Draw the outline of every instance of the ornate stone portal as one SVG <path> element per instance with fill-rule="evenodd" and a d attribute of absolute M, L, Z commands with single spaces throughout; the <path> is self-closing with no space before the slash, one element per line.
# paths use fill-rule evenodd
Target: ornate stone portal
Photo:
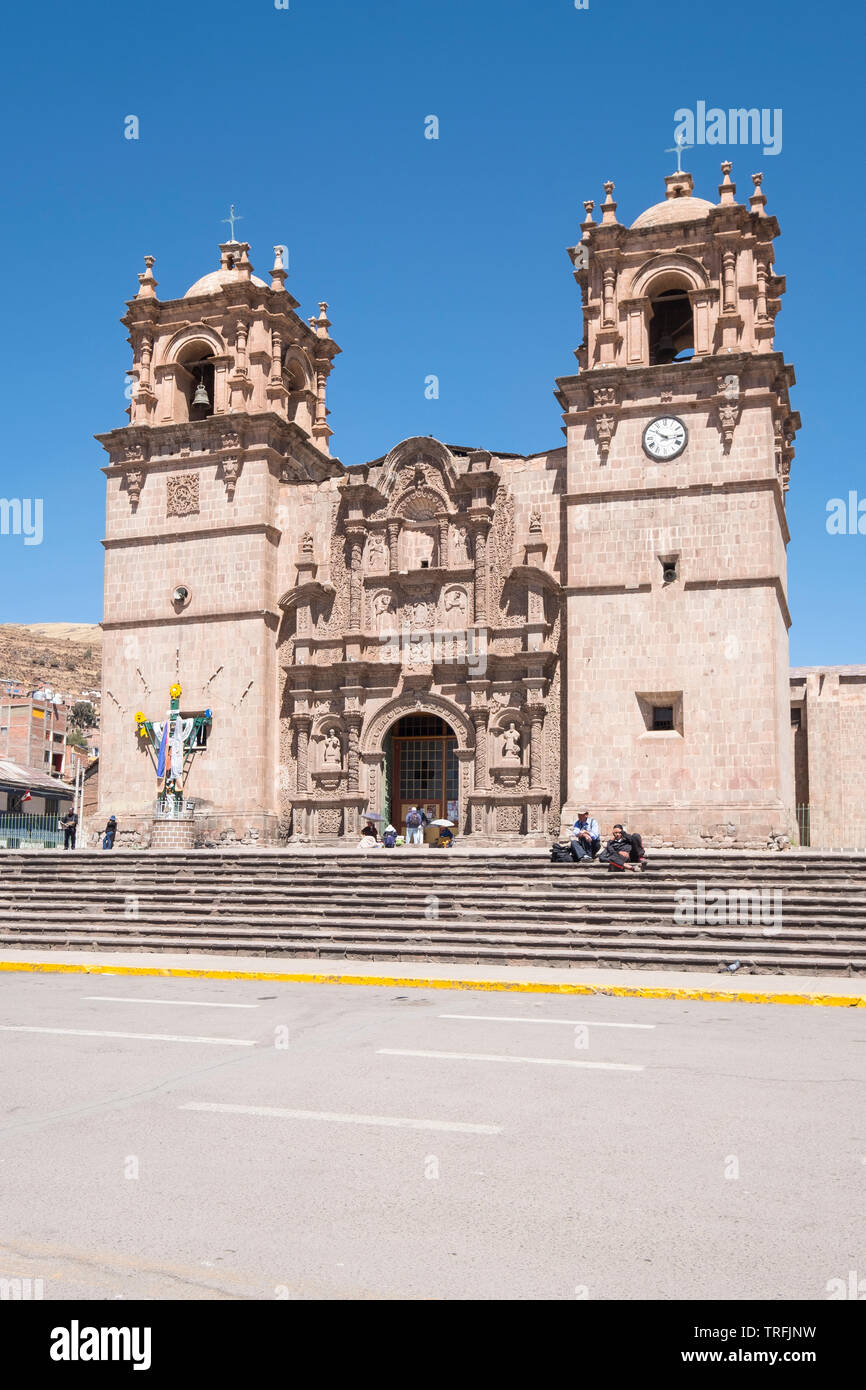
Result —
<path fill-rule="evenodd" d="M 399 789 L 391 786 L 388 734 L 405 714 L 433 714 L 454 733 L 459 774 L 456 817 L 460 833 L 484 844 L 522 835 L 541 840 L 547 831 L 549 809 L 559 805 L 559 766 L 554 746 L 545 753 L 543 729 L 551 694 L 558 699 L 558 583 L 550 572 L 547 606 L 530 604 L 526 576 L 513 573 L 516 505 L 500 463 L 491 456 L 453 451 L 430 437 L 405 440 L 380 464 L 354 470 L 338 483 L 327 539 L 314 553 L 302 546 L 295 558 L 295 584 L 281 598 L 280 663 L 286 680 L 283 707 L 285 768 L 282 824 L 295 841 L 334 840 L 358 835 L 365 810 L 396 821 Z M 514 717 L 503 726 L 503 755 L 480 712 L 507 707 Z M 536 777 L 523 765 L 522 727 L 534 732 Z M 525 516 L 523 544 L 530 544 L 530 521 L 538 534 L 540 512 Z M 318 579 L 327 566 L 328 585 Z"/>

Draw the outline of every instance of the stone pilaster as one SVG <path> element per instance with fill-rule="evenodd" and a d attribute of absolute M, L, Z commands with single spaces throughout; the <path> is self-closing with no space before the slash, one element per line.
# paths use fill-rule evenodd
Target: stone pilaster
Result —
<path fill-rule="evenodd" d="M 475 577 L 474 590 L 475 596 L 474 609 L 474 620 L 476 624 L 486 624 L 488 620 L 488 569 L 487 552 L 488 522 L 475 523 L 474 536 L 474 551 Z"/>
<path fill-rule="evenodd" d="M 308 790 L 308 766 L 311 719 L 309 715 L 294 715 L 293 721 L 297 734 L 297 749 L 296 753 L 297 771 L 297 790 L 299 795 L 305 795 Z"/>
<path fill-rule="evenodd" d="M 530 723 L 530 790 L 538 790 L 544 787 L 543 729 L 545 710 L 543 704 L 531 704 L 528 708 Z"/>
<path fill-rule="evenodd" d="M 362 720 L 362 715 L 358 712 L 347 713 L 343 716 L 348 732 L 347 766 L 348 788 L 349 793 L 356 793 L 359 789 L 359 737 Z"/>
<path fill-rule="evenodd" d="M 350 583 L 349 628 L 351 632 L 359 632 L 361 627 L 362 569 L 362 561 L 364 541 L 364 533 L 362 528 L 354 528 L 349 532 L 347 527 L 350 550 Z"/>
<path fill-rule="evenodd" d="M 475 731 L 475 790 L 481 790 L 487 788 L 487 744 L 489 712 L 488 707 L 473 707 L 470 712 Z"/>

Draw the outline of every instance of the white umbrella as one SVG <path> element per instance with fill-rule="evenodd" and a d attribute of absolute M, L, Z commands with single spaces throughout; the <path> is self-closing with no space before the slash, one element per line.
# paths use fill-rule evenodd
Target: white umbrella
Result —
<path fill-rule="evenodd" d="M 449 827 L 453 827 L 456 823 L 446 819 L 435 819 L 430 822 L 431 826 Z"/>

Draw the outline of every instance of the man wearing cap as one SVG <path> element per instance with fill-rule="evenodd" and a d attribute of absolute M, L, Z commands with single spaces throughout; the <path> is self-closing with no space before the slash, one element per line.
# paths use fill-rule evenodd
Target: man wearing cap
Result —
<path fill-rule="evenodd" d="M 577 820 L 573 824 L 571 844 L 571 853 L 574 860 L 579 862 L 585 859 L 593 859 L 599 854 L 601 847 L 600 831 L 597 821 L 589 815 L 589 811 L 585 809 L 579 811 Z"/>

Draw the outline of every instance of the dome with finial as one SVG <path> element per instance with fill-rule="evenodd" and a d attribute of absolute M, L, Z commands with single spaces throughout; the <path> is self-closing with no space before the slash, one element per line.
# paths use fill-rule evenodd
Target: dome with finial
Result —
<path fill-rule="evenodd" d="M 693 180 L 690 174 L 684 172 L 666 176 L 666 199 L 643 211 L 631 225 L 632 229 L 637 229 L 677 224 L 704 219 L 716 205 L 708 200 L 693 196 Z"/>
<path fill-rule="evenodd" d="M 230 242 L 220 246 L 221 258 L 220 267 L 197 280 L 185 293 L 184 298 L 209 295 L 219 292 L 226 285 L 244 282 L 252 284 L 258 287 L 267 288 L 266 282 L 251 273 L 252 269 L 248 257 L 249 246 L 245 243 Z"/>

